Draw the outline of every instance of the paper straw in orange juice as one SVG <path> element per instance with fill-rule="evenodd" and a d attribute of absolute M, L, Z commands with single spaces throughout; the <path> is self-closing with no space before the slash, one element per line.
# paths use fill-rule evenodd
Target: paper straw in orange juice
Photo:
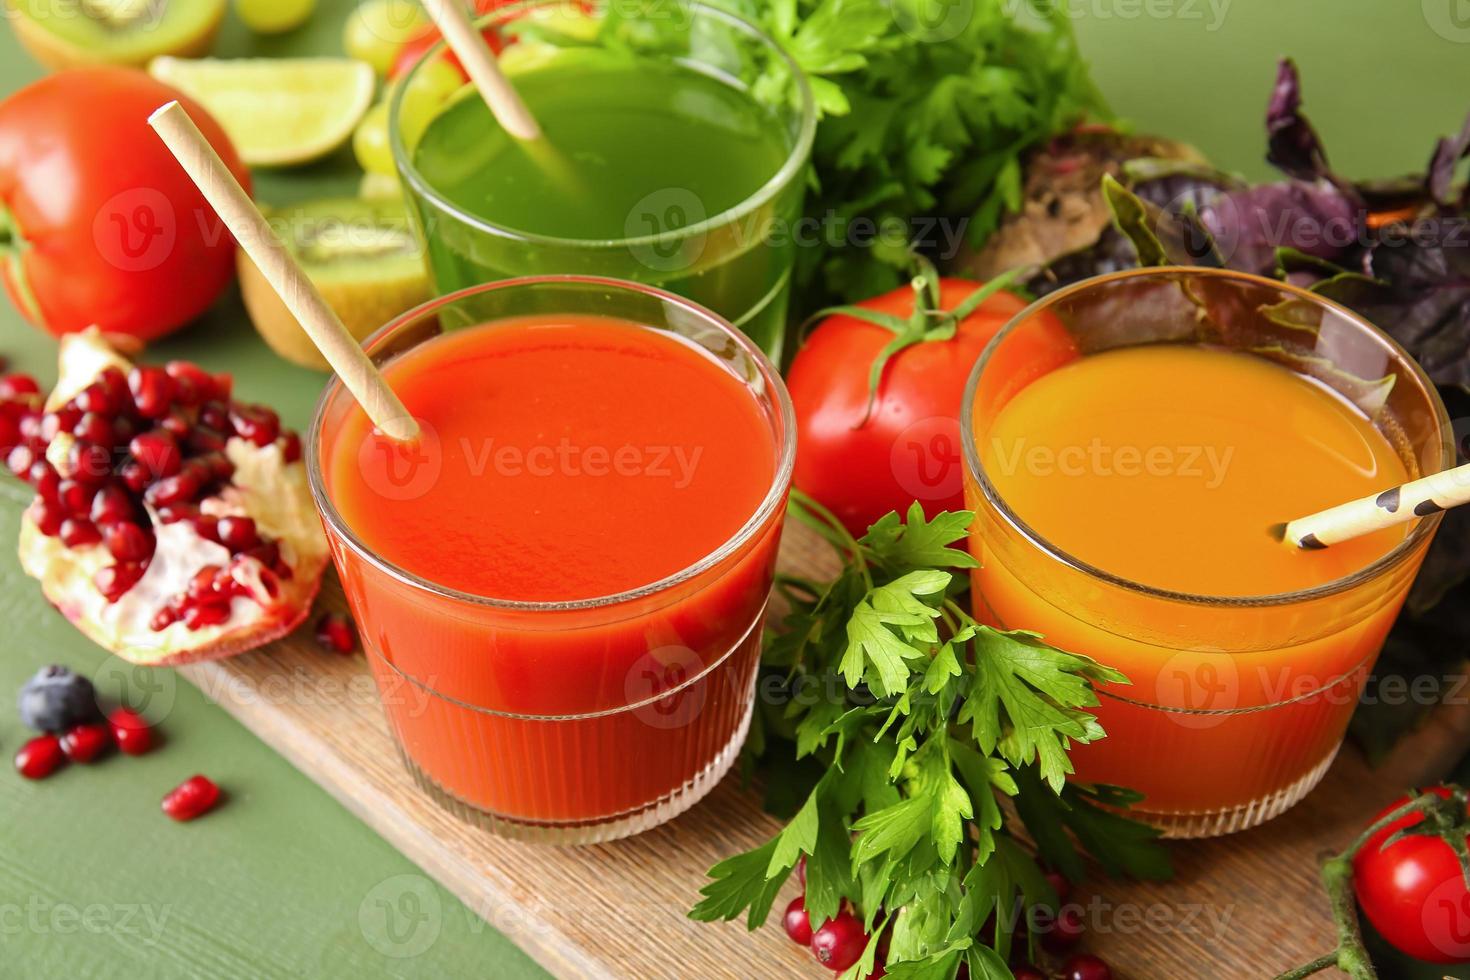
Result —
<path fill-rule="evenodd" d="M 1470 463 L 1395 487 L 1376 495 L 1355 500 L 1276 527 L 1273 531 L 1294 547 L 1309 550 L 1321 549 L 1375 531 L 1423 517 L 1470 502 Z"/>

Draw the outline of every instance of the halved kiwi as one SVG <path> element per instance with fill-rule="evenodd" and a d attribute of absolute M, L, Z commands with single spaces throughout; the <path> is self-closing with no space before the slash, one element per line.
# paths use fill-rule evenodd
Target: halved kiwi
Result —
<path fill-rule="evenodd" d="M 17 37 L 39 62 L 55 70 L 88 65 L 105 64 L 141 67 L 158 55 L 201 56 L 209 52 L 225 12 L 227 0 L 6 0 Z"/>
<path fill-rule="evenodd" d="M 368 200 L 345 198 L 321 200 L 269 211 L 269 223 L 352 334 L 360 341 L 397 315 L 430 298 L 430 290 L 421 251 L 409 225 L 401 199 Z M 243 301 L 254 325 L 270 347 L 287 360 L 323 371 L 329 366 L 253 262 L 242 250 L 237 257 Z"/>

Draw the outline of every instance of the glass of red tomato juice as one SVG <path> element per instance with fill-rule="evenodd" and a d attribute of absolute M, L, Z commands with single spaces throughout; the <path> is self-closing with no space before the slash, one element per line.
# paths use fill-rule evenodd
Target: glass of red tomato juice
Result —
<path fill-rule="evenodd" d="M 1296 550 L 1271 535 L 1273 525 L 1438 472 L 1455 461 L 1449 420 L 1434 384 L 1393 340 L 1347 308 L 1280 282 L 1221 269 L 1141 269 L 1100 277 L 1055 291 L 1019 314 L 997 335 L 974 370 L 961 414 L 973 551 L 981 566 L 972 573 L 977 618 L 999 627 L 1037 631 L 1053 646 L 1088 656 L 1125 673 L 1130 683 L 1103 685 L 1095 713 L 1107 737 L 1074 747 L 1071 757 L 1079 781 L 1128 787 L 1143 795 L 1134 812 L 1174 837 L 1201 837 L 1242 830 L 1274 817 L 1308 794 L 1331 764 L 1365 683 L 1440 521 L 1438 513 L 1323 550 Z"/>
<path fill-rule="evenodd" d="M 430 796 L 468 820 L 504 836 L 560 843 L 590 843 L 630 835 L 672 818 L 702 798 L 732 766 L 750 723 L 761 636 L 794 458 L 793 412 L 779 374 L 758 347 L 723 319 L 687 300 L 652 287 L 599 278 L 538 276 L 477 286 L 437 299 L 400 317 L 372 337 L 365 347 L 423 431 L 414 446 L 399 445 L 378 433 L 338 381 L 331 382 L 318 407 L 307 452 L 311 484 L 389 721 L 407 767 Z"/>

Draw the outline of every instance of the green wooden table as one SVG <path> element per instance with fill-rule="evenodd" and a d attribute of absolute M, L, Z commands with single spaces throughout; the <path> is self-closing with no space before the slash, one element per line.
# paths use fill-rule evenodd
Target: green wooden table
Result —
<path fill-rule="evenodd" d="M 34 784 L 0 772 L 0 977 L 524 977 L 544 975 L 514 945 L 426 877 L 196 690 L 166 671 L 137 671 L 108 658 L 65 624 L 21 575 L 7 544 L 0 553 L 0 753 L 8 756 L 25 736 L 8 699 L 42 663 L 61 662 L 96 675 L 102 689 L 144 698 L 168 738 L 162 748 L 141 759 L 118 758 Z M 1423 166 L 1435 136 L 1456 129 L 1470 103 L 1470 4 L 1460 0 L 1294 0 L 1291 4 L 1238 0 L 1056 0 L 1073 10 L 1103 91 L 1140 128 L 1192 140 L 1223 166 L 1265 176 L 1262 111 L 1278 55 L 1292 54 L 1303 69 L 1309 108 L 1341 171 L 1381 176 Z M 152 351 L 157 359 L 179 356 L 234 373 L 242 396 L 272 402 L 293 425 L 303 425 L 321 384 L 319 376 L 285 366 L 256 339 L 232 295 L 201 323 Z M 217 53 L 231 56 L 337 52 L 340 24 L 352 0 L 325 0 L 310 27 L 284 39 L 260 40 L 228 21 Z M 324 164 L 258 178 L 257 196 L 272 204 L 351 190 L 357 176 L 347 152 Z M 159 815 L 158 799 L 194 771 L 210 774 L 229 792 L 229 804 L 198 824 L 176 825 Z M 0 300 L 0 353 L 50 381 L 55 348 Z M 0 32 L 0 96 L 40 75 L 7 32 Z M 14 541 L 23 497 L 13 484 L 0 484 L 0 542 Z"/>

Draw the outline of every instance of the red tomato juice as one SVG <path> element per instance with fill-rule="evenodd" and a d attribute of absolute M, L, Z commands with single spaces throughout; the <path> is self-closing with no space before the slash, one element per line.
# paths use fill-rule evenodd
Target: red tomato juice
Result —
<path fill-rule="evenodd" d="M 326 417 L 319 452 L 326 493 L 351 536 L 331 534 L 340 572 L 392 725 L 412 769 L 431 789 L 496 821 L 554 827 L 677 813 L 680 799 L 723 772 L 743 739 L 780 529 L 781 508 L 768 505 L 781 470 L 781 422 L 746 383 L 705 350 L 673 335 L 609 317 L 536 315 L 469 327 L 429 340 L 388 362 L 384 375 L 425 431 L 418 445 L 406 451 L 375 432 L 361 410 L 348 402 Z"/>

